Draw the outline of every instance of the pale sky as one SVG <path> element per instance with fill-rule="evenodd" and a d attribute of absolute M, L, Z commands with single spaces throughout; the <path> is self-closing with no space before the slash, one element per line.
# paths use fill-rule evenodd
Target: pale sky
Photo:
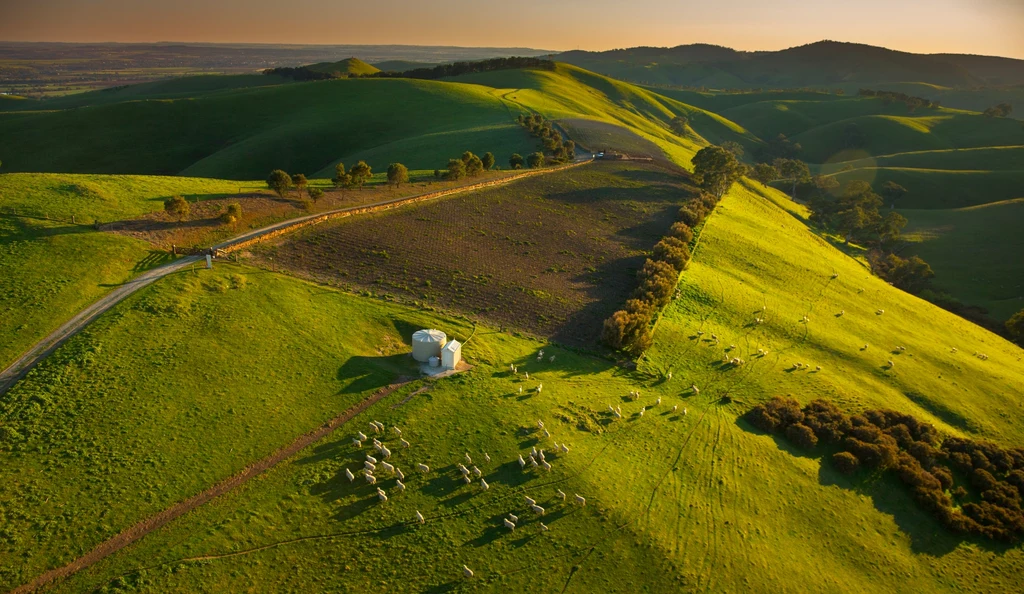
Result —
<path fill-rule="evenodd" d="M 158 0 L 0 0 L 0 41 L 150 42 L 155 41 L 335 44 L 387 44 L 528 47 L 556 50 L 579 49 L 599 50 L 643 45 L 666 46 L 703 42 L 747 50 L 775 50 L 825 39 L 864 43 L 920 53 L 957 52 L 1024 58 L 1024 0 L 525 0 L 497 2 L 478 0 Z"/>

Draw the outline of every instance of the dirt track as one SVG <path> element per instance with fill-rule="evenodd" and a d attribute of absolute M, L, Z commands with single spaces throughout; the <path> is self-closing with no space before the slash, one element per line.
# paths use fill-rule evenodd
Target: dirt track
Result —
<path fill-rule="evenodd" d="M 31 582 L 14 589 L 11 594 L 27 593 L 40 588 L 56 580 L 63 579 L 102 560 L 188 512 L 236 488 L 331 433 L 359 413 L 411 381 L 412 378 L 403 377 L 376 392 L 318 428 L 301 436 L 269 456 L 252 464 L 240 472 L 204 491 L 132 526 L 98 545 L 86 554 L 63 566 L 46 572 Z"/>

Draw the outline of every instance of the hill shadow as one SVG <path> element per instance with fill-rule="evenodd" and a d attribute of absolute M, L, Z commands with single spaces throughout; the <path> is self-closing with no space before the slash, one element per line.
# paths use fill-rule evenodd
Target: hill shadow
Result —
<path fill-rule="evenodd" d="M 735 422 L 738 427 L 747 433 L 771 437 L 778 449 L 796 457 L 815 460 L 819 463 L 818 481 L 821 486 L 843 488 L 868 497 L 877 511 L 891 517 L 899 529 L 910 538 L 913 553 L 942 557 L 954 551 L 963 543 L 969 543 L 981 549 L 998 554 L 1002 554 L 1018 547 L 975 536 L 956 534 L 945 527 L 933 516 L 918 506 L 905 485 L 889 472 L 867 472 L 862 470 L 851 476 L 843 475 L 825 460 L 840 449 L 822 446 L 806 451 L 790 443 L 784 436 L 759 430 L 740 416 Z"/>
<path fill-rule="evenodd" d="M 349 382 L 338 394 L 353 394 L 387 386 L 401 375 L 418 376 L 418 368 L 407 353 L 394 354 L 396 355 L 374 357 L 362 356 L 352 356 L 340 366 L 336 375 L 336 380 Z"/>

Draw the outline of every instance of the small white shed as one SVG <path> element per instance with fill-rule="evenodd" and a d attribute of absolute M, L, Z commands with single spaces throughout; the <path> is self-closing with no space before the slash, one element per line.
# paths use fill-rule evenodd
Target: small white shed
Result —
<path fill-rule="evenodd" d="M 461 359 L 461 343 L 456 340 L 448 341 L 441 350 L 442 367 L 447 370 L 455 370 Z"/>

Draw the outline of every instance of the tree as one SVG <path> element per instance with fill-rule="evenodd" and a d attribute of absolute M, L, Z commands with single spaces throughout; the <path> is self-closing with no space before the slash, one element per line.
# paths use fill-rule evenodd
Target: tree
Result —
<path fill-rule="evenodd" d="M 484 171 L 484 166 L 482 160 L 476 155 L 469 151 L 463 153 L 461 160 L 464 163 L 466 175 L 472 177 L 479 175 Z"/>
<path fill-rule="evenodd" d="M 347 186 L 351 184 L 351 176 L 346 171 L 344 163 L 338 163 L 335 167 L 336 175 L 331 179 L 335 187 L 340 188 Z"/>
<path fill-rule="evenodd" d="M 165 201 L 164 206 L 165 212 L 171 216 L 177 217 L 179 221 L 188 216 L 190 212 L 190 206 L 187 200 L 181 196 L 176 195 Z"/>
<path fill-rule="evenodd" d="M 299 173 L 291 176 L 292 183 L 296 188 L 300 196 L 302 192 L 308 185 L 308 180 L 304 174 Z"/>
<path fill-rule="evenodd" d="M 399 187 L 401 183 L 405 183 L 409 182 L 409 176 L 408 169 L 402 163 L 391 163 L 387 170 L 387 179 L 389 183 L 393 184 L 397 187 Z"/>
<path fill-rule="evenodd" d="M 878 224 L 876 231 L 879 237 L 879 241 L 884 245 L 890 245 L 899 240 L 903 228 L 908 224 L 908 220 L 897 212 L 889 212 Z"/>
<path fill-rule="evenodd" d="M 781 179 L 791 181 L 792 185 L 791 198 L 796 201 L 796 190 L 798 184 L 810 178 L 810 173 L 807 164 L 797 159 L 781 158 L 775 160 L 773 164 L 778 171 Z"/>
<path fill-rule="evenodd" d="M 537 168 L 543 166 L 545 159 L 543 152 L 536 152 L 531 154 L 527 158 L 527 162 L 530 168 Z"/>
<path fill-rule="evenodd" d="M 460 159 L 450 159 L 447 166 L 447 172 L 444 177 L 449 180 L 458 180 L 463 178 L 466 174 L 465 163 Z"/>
<path fill-rule="evenodd" d="M 522 169 L 525 165 L 525 161 L 523 157 L 518 153 L 514 153 L 509 160 L 510 167 L 514 170 Z"/>
<path fill-rule="evenodd" d="M 372 175 L 372 168 L 364 161 L 359 161 L 350 169 L 349 174 L 351 178 L 351 183 L 359 187 L 363 186 L 365 182 L 369 180 Z"/>
<path fill-rule="evenodd" d="M 908 192 L 908 190 L 902 186 L 892 181 L 888 181 L 881 187 L 881 194 L 890 205 L 894 206 L 896 202 Z"/>
<path fill-rule="evenodd" d="M 231 224 L 239 220 L 242 216 L 242 209 L 240 204 L 236 203 L 231 203 L 221 215 L 220 220 L 226 224 Z"/>
<path fill-rule="evenodd" d="M 694 179 L 701 188 L 719 199 L 727 192 L 742 173 L 743 169 L 732 153 L 720 146 L 709 146 L 700 150 L 692 160 L 694 168 Z"/>
<path fill-rule="evenodd" d="M 309 195 L 311 199 L 315 202 L 324 196 L 324 191 L 320 188 L 315 187 L 309 189 Z"/>
<path fill-rule="evenodd" d="M 906 260 L 892 253 L 883 256 L 871 258 L 872 269 L 877 275 L 888 281 L 898 288 L 910 293 L 915 294 L 926 288 L 930 279 L 934 277 L 934 273 L 930 266 L 924 260 L 917 256 L 912 256 Z"/>
<path fill-rule="evenodd" d="M 755 180 L 760 182 L 764 186 L 779 178 L 779 172 L 775 167 L 767 163 L 759 163 L 755 165 L 752 176 Z"/>
<path fill-rule="evenodd" d="M 738 142 L 732 141 L 726 141 L 721 144 L 721 147 L 725 149 L 734 155 L 737 159 L 741 158 L 744 154 L 744 150 L 742 146 Z"/>
<path fill-rule="evenodd" d="M 673 118 L 669 124 L 672 131 L 679 136 L 686 136 L 688 132 L 688 117 L 680 115 Z"/>
<path fill-rule="evenodd" d="M 1013 109 L 1012 105 L 1004 102 L 987 109 L 983 112 L 985 116 L 992 117 L 1007 117 L 1012 113 Z"/>
<path fill-rule="evenodd" d="M 292 178 L 284 171 L 280 169 L 276 169 L 271 172 L 267 180 L 268 187 L 276 193 L 279 197 L 283 198 L 290 187 L 292 183 Z"/>
<path fill-rule="evenodd" d="M 570 139 L 563 143 L 563 147 L 565 151 L 565 155 L 567 159 L 572 160 L 575 158 L 576 145 L 575 141 Z"/>
<path fill-rule="evenodd" d="M 495 158 L 492 152 L 486 152 L 482 158 L 482 163 L 485 170 L 490 170 L 494 167 L 495 163 Z"/>
<path fill-rule="evenodd" d="M 1005 324 L 1007 332 L 1020 344 L 1024 345 L 1024 308 L 1022 310 L 1013 315 Z"/>

